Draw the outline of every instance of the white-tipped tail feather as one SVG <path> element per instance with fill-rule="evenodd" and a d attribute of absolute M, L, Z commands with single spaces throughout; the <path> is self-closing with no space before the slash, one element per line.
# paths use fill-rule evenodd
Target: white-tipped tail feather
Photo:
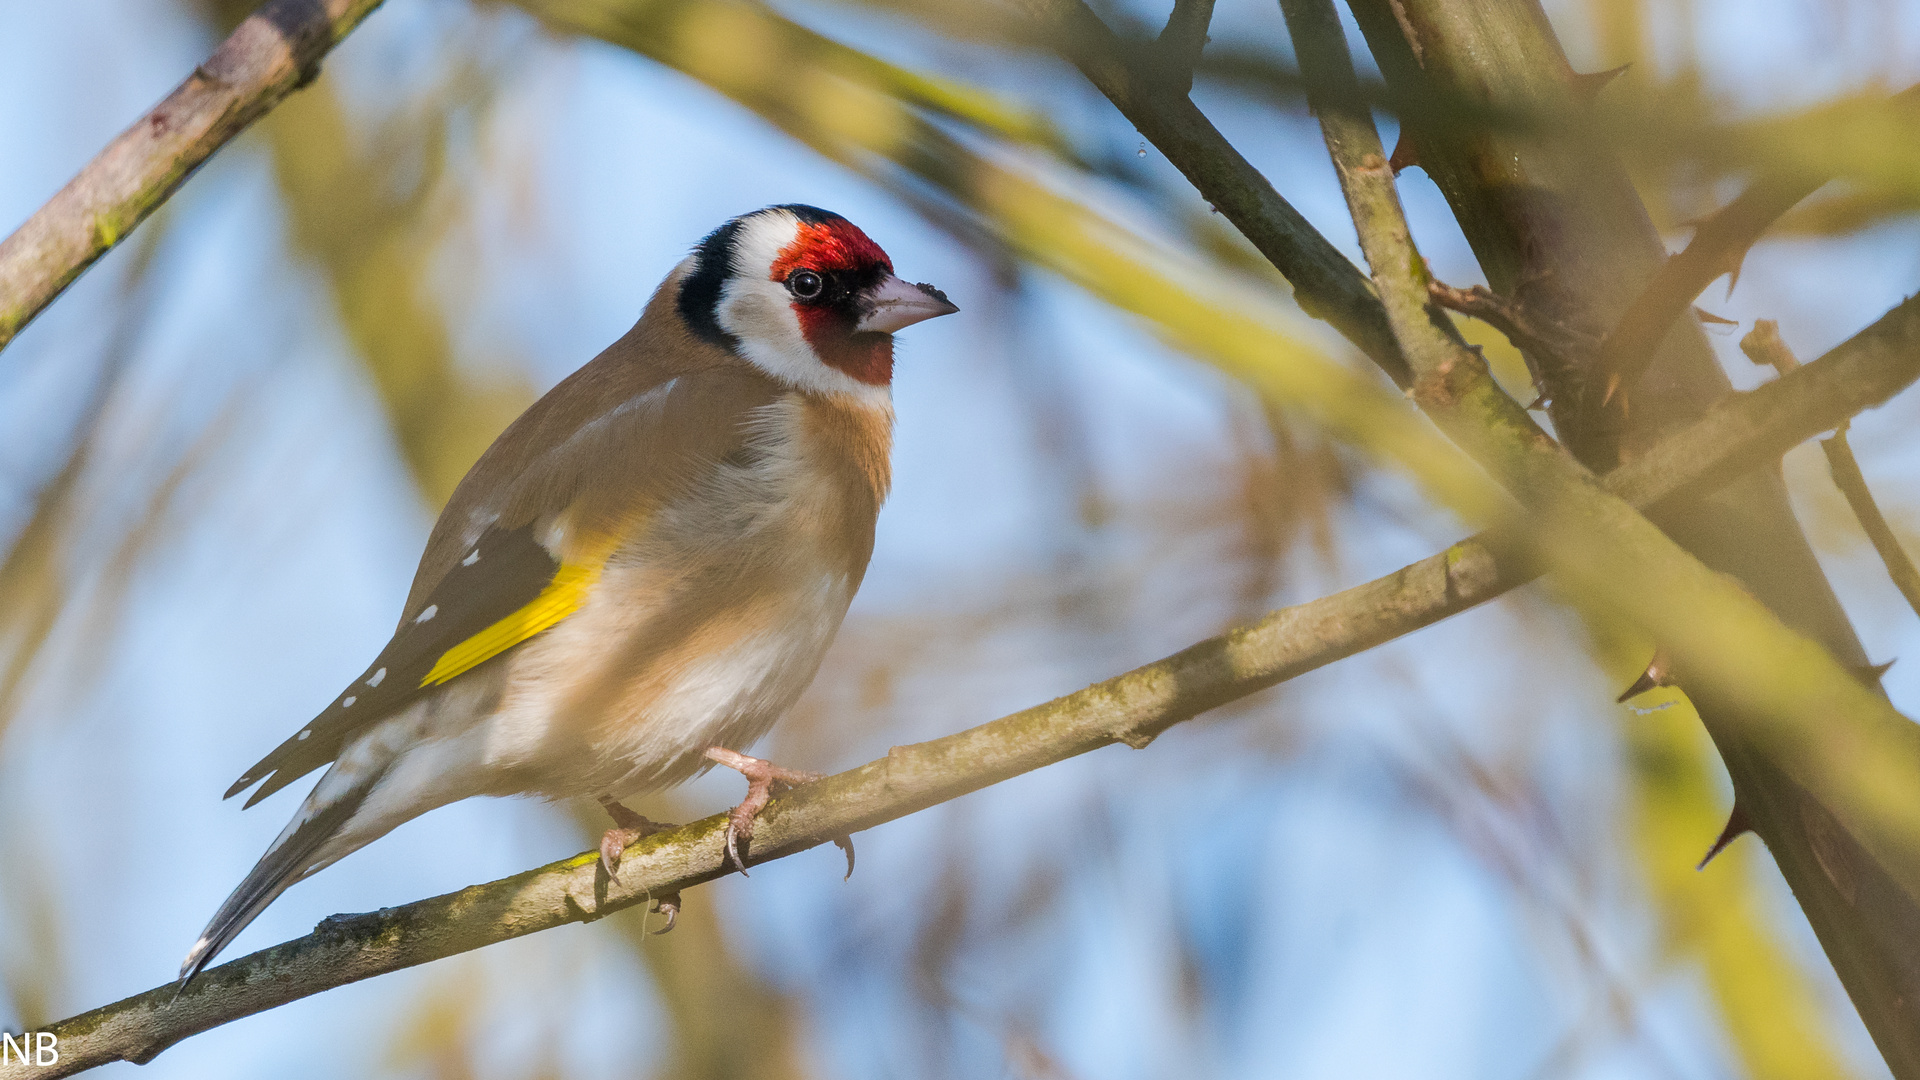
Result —
<path fill-rule="evenodd" d="M 323 807 L 303 806 L 247 876 L 222 905 L 187 954 L 180 970 L 180 986 L 183 990 L 189 981 L 289 886 L 321 866 L 315 858 L 324 842 L 336 835 L 362 803 L 372 786 L 370 782 L 353 786 Z"/>

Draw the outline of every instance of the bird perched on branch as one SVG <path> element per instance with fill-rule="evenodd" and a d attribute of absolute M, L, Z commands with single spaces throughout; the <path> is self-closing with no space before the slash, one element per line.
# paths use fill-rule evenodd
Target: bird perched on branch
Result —
<path fill-rule="evenodd" d="M 884 251 L 845 218 L 806 205 L 781 205 L 746 214 L 714 230 L 660 285 L 634 328 L 523 413 L 463 478 L 433 529 L 395 633 L 375 661 L 322 712 L 241 776 L 226 797 L 259 783 L 246 806 L 329 764 L 286 828 L 213 918 L 182 964 L 182 986 L 287 887 L 432 808 L 475 795 L 598 796 L 616 819 L 600 846 L 608 871 L 648 824 L 616 800 L 681 782 L 720 762 L 744 773 L 750 793 L 731 813 L 726 849 L 734 862 L 774 784 L 812 778 L 739 753 L 765 733 L 812 679 L 865 573 L 890 475 L 892 332 L 957 310 L 938 289 L 897 278 Z"/>

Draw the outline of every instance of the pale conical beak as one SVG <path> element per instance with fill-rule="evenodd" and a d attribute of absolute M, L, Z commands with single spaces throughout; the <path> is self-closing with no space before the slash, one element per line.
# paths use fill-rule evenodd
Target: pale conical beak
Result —
<path fill-rule="evenodd" d="M 862 314 L 855 328 L 859 332 L 892 333 L 922 321 L 957 312 L 958 308 L 948 300 L 944 293 L 931 285 L 910 283 L 899 277 L 891 274 L 863 297 L 861 306 Z"/>

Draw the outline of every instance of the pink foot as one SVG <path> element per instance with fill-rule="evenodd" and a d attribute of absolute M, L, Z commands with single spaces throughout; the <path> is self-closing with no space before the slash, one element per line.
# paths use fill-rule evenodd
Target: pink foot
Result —
<path fill-rule="evenodd" d="M 744 800 L 730 811 L 725 846 L 729 861 L 745 877 L 747 869 L 739 852 L 739 843 L 752 840 L 755 816 L 767 805 L 776 790 L 821 779 L 822 774 L 786 768 L 718 746 L 705 750 L 705 757 L 741 773 L 749 781 L 748 792 Z"/>
<path fill-rule="evenodd" d="M 669 824 L 653 822 L 608 796 L 602 796 L 599 801 L 615 823 L 615 827 L 606 831 L 602 836 L 600 845 L 601 863 L 611 877 L 616 873 L 621 862 L 625 848 L 643 837 L 676 827 Z"/>
<path fill-rule="evenodd" d="M 677 827 L 669 824 L 653 822 L 610 797 L 602 796 L 599 801 L 615 822 L 616 827 L 608 830 L 602 836 L 600 846 L 601 863 L 610 878 L 616 873 L 626 847 L 644 836 Z M 681 901 L 678 892 L 658 898 L 651 909 L 652 913 L 664 913 L 667 918 L 666 925 L 651 934 L 664 934 L 674 929 Z"/>

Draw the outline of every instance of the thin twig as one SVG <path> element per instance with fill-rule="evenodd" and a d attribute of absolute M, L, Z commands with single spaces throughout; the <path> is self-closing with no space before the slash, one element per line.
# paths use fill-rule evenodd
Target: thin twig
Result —
<path fill-rule="evenodd" d="M 1916 614 L 1920 614 L 1920 572 L 1902 546 L 1871 493 L 1847 438 L 1848 423 L 1842 422 L 1820 445 L 1827 459 L 1831 475 L 1881 559 L 1891 580 Z M 1740 348 L 1754 363 L 1773 367 L 1784 377 L 1802 366 L 1779 334 L 1776 320 L 1759 320 L 1752 331 L 1741 340 Z"/>
<path fill-rule="evenodd" d="M 128 235 L 216 151 L 289 94 L 317 76 L 321 59 L 382 0 L 271 0 L 243 22 L 178 88 L 118 137 L 12 235 L 0 242 L 0 350 L 89 266 Z"/>
<path fill-rule="evenodd" d="M 1537 400 L 1527 407 L 1531 410 L 1548 400 L 1549 386 L 1577 386 L 1581 383 L 1565 376 L 1582 370 L 1601 344 L 1599 337 L 1534 312 L 1523 303 L 1503 297 L 1480 285 L 1462 290 L 1435 280 L 1429 283 L 1428 291 L 1431 298 L 1443 307 L 1473 317 L 1497 329 L 1520 351 L 1533 379 Z"/>
<path fill-rule="evenodd" d="M 1271 183 L 1220 133 L 1185 94 L 1170 94 L 1128 63 L 1129 50 L 1082 0 L 1020 0 L 1044 38 L 1094 85 L 1290 282 L 1301 309 L 1335 327 L 1402 387 L 1409 385 L 1410 372 L 1386 323 L 1385 314 L 1366 277 L 1272 187 Z"/>
<path fill-rule="evenodd" d="M 1496 553 L 1500 545 L 1485 536 L 1470 539 L 1368 584 L 1271 614 L 1257 623 L 1054 701 L 933 742 L 895 748 L 884 758 L 779 797 L 761 815 L 748 861 L 756 864 L 811 848 L 1028 771 L 1116 742 L 1142 748 L 1169 727 L 1202 712 L 1440 621 L 1527 581 L 1531 572 Z M 310 935 L 213 967 L 172 1004 L 173 983 L 52 1025 L 62 1059 L 51 1068 L 0 1064 L 0 1080 L 50 1080 L 115 1060 L 145 1061 L 190 1035 L 335 987 L 568 923 L 592 921 L 613 911 L 723 876 L 723 814 L 636 842 L 611 882 L 597 870 L 597 851 L 444 896 L 372 913 L 328 918 Z M 1884 401 L 1920 377 L 1920 300 L 1908 302 L 1804 370 L 1721 404 L 1696 423 L 1605 478 L 1606 490 L 1653 511 L 1771 462 L 1792 446 Z"/>

